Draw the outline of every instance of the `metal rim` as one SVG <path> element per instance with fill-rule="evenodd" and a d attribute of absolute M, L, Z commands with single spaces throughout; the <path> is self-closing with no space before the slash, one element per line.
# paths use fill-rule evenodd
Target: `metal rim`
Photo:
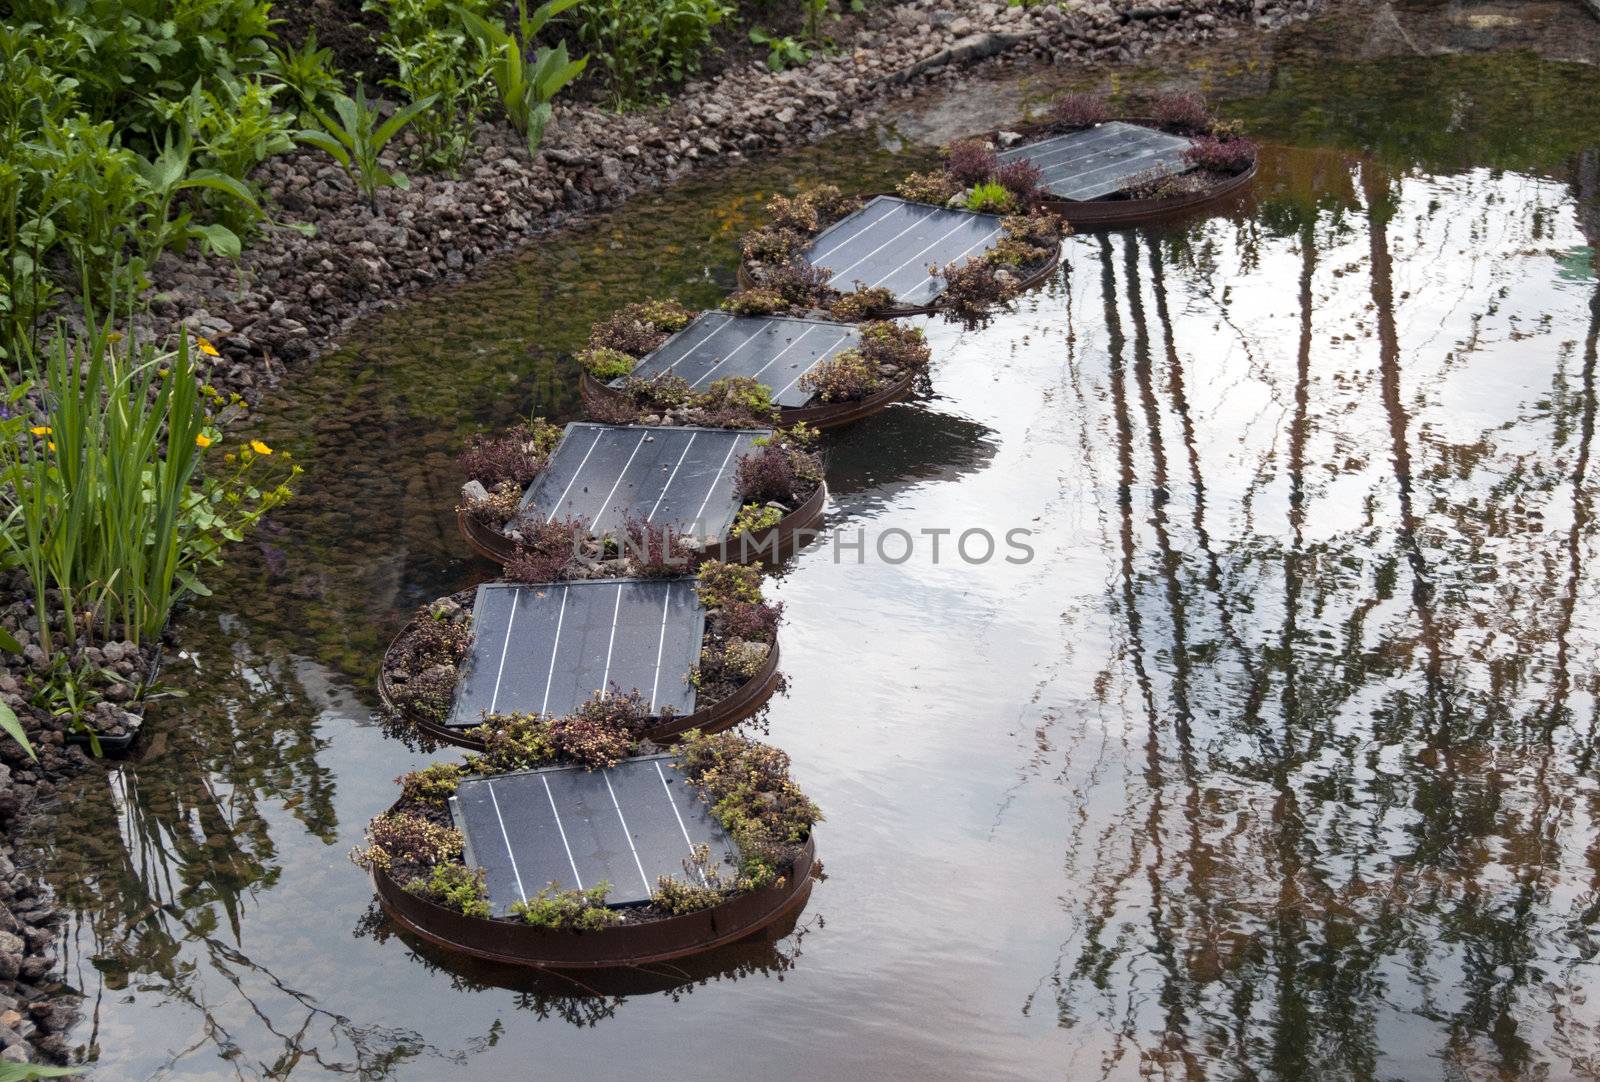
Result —
<path fill-rule="evenodd" d="M 815 865 L 814 836 L 805 842 L 784 883 L 743 894 L 707 910 L 653 921 L 586 932 L 569 932 L 535 928 L 505 920 L 468 917 L 407 892 L 380 868 L 372 871 L 374 887 L 383 910 L 405 929 L 441 947 L 486 960 L 543 968 L 586 969 L 642 965 L 685 957 L 754 936 L 807 903 Z"/>

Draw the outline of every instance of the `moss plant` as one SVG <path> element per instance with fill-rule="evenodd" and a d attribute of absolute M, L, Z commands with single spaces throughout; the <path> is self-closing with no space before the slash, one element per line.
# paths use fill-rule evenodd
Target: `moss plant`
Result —
<path fill-rule="evenodd" d="M 830 313 L 838 319 L 853 322 L 869 318 L 875 314 L 889 310 L 896 303 L 892 292 L 884 287 L 867 287 L 858 282 L 854 291 L 841 295 L 830 307 Z"/>
<path fill-rule="evenodd" d="M 731 533 L 733 537 L 758 534 L 775 527 L 781 522 L 784 513 L 780 507 L 770 504 L 745 504 L 736 517 Z"/>
<path fill-rule="evenodd" d="M 761 585 L 763 574 L 759 567 L 715 561 L 708 561 L 699 568 L 697 594 L 703 606 L 708 609 L 719 609 L 737 602 L 759 603 L 762 599 Z"/>
<path fill-rule="evenodd" d="M 465 772 L 462 766 L 452 763 L 436 763 L 422 769 L 410 772 L 396 779 L 402 788 L 402 800 L 443 807 L 454 794 Z"/>
<path fill-rule="evenodd" d="M 996 181 L 985 181 L 974 185 L 967 193 L 967 209 L 977 212 L 999 214 L 1008 214 L 1015 208 L 1015 200 L 1011 192 L 1003 185 Z"/>
<path fill-rule="evenodd" d="M 619 350 L 603 347 L 586 349 L 579 352 L 576 358 L 581 369 L 594 378 L 603 381 L 628 376 L 633 370 L 635 362 L 634 357 Z"/>

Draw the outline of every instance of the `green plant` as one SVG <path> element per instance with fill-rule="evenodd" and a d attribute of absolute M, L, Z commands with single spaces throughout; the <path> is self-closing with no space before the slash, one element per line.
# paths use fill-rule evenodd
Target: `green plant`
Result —
<path fill-rule="evenodd" d="M 366 832 L 367 846 L 353 849 L 350 855 L 352 861 L 362 868 L 389 870 L 402 866 L 428 867 L 453 861 L 462 855 L 465 839 L 460 831 L 411 812 L 395 811 L 378 816 L 369 823 Z"/>
<path fill-rule="evenodd" d="M 738 290 L 728 296 L 720 306 L 722 310 L 744 315 L 768 315 L 785 311 L 788 305 L 784 298 L 771 290 L 753 288 Z"/>
<path fill-rule="evenodd" d="M 588 0 L 577 11 L 577 34 L 585 49 L 604 68 L 611 104 L 619 109 L 651 100 L 660 85 L 679 82 L 698 69 L 699 59 L 711 45 L 712 31 L 732 14 L 734 9 L 718 0 Z"/>
<path fill-rule="evenodd" d="M 877 363 L 871 360 L 859 349 L 848 349 L 824 360 L 800 378 L 800 387 L 815 392 L 821 402 L 837 402 L 860 400 L 881 389 L 882 384 Z"/>
<path fill-rule="evenodd" d="M 733 537 L 757 534 L 777 526 L 783 517 L 783 510 L 773 504 L 745 504 L 736 516 L 731 533 Z"/>
<path fill-rule="evenodd" d="M 724 883 L 719 866 L 711 862 L 709 846 L 704 843 L 694 845 L 690 857 L 683 861 L 685 876 L 682 880 L 670 875 L 661 875 L 651 897 L 652 904 L 670 915 L 681 915 L 704 910 L 719 904 L 728 898 L 728 885 Z"/>
<path fill-rule="evenodd" d="M 593 378 L 605 381 L 629 375 L 632 371 L 635 363 L 635 358 L 619 350 L 607 348 L 594 348 L 581 351 L 577 354 L 578 365 Z"/>
<path fill-rule="evenodd" d="M 433 866 L 427 879 L 417 877 L 404 884 L 405 890 L 469 917 L 488 919 L 492 913 L 486 885 L 486 872 L 482 869 L 472 869 L 460 863 L 440 863 Z"/>
<path fill-rule="evenodd" d="M 697 573 L 697 594 L 703 606 L 708 609 L 719 609 L 738 602 L 756 604 L 762 601 L 761 585 L 763 574 L 759 567 L 715 561 L 709 561 L 701 565 Z"/>
<path fill-rule="evenodd" d="M 534 47 L 534 39 L 550 19 L 577 5 L 583 0 L 548 0 L 529 14 L 524 0 L 518 0 L 518 29 L 516 35 L 470 11 L 459 11 L 465 27 L 475 37 L 488 60 L 488 69 L 511 125 L 526 136 L 530 155 L 537 152 L 552 114 L 551 102 L 558 93 L 582 74 L 588 64 L 587 56 L 572 61 L 564 41 L 542 52 Z"/>
<path fill-rule="evenodd" d="M 24 348 L 20 376 L 3 374 L 12 415 L 0 421 L 0 507 L 4 517 L 0 537 L 11 564 L 27 573 L 40 617 L 40 646 L 48 656 L 54 647 L 46 615 L 54 609 L 48 590 L 58 590 L 66 613 L 63 631 L 74 643 L 81 625 L 97 624 L 107 636 L 116 628 L 136 643 L 159 635 L 175 602 L 186 593 L 208 593 L 197 573 L 203 565 L 220 562 L 220 551 L 288 497 L 299 466 L 273 471 L 270 446 L 253 440 L 225 458 L 228 469 L 216 474 L 200 469 L 204 452 L 217 441 L 186 340 L 174 351 L 159 351 L 121 337 L 90 318 L 87 331 L 75 338 L 62 326 L 42 358 Z M 23 405 L 32 391 L 39 398 L 42 423 L 31 424 Z M 262 472 L 281 475 L 265 484 L 256 479 Z"/>
<path fill-rule="evenodd" d="M 911 173 L 896 185 L 896 194 L 908 200 L 942 206 L 959 193 L 960 187 L 946 171 L 939 170 L 922 173 Z"/>
<path fill-rule="evenodd" d="M 417 141 L 417 156 L 421 163 L 433 169 L 455 172 L 463 166 L 473 133 L 487 106 L 489 69 L 488 58 L 470 45 L 465 34 L 454 25 L 446 29 L 427 28 L 420 36 L 402 41 L 388 35 L 379 50 L 393 61 L 398 76 L 384 81 L 401 92 L 410 102 L 429 101 L 432 106 L 419 112 L 411 126 Z"/>
<path fill-rule="evenodd" d="M 434 763 L 422 769 L 410 772 L 397 779 L 402 789 L 402 801 L 419 803 L 443 807 L 455 792 L 465 772 L 463 767 L 454 763 Z"/>
<path fill-rule="evenodd" d="M 304 41 L 298 49 L 275 50 L 267 62 L 267 72 L 295 95 L 303 107 L 314 108 L 343 88 L 342 73 L 335 63 L 331 49 L 319 47 L 317 32 L 313 26 L 307 33 Z"/>
<path fill-rule="evenodd" d="M 552 883 L 524 901 L 511 904 L 510 914 L 531 926 L 553 930 L 596 931 L 620 922 L 620 915 L 604 905 L 611 888 L 609 881 L 602 880 L 592 888 L 577 890 L 561 890 L 558 883 Z"/>
<path fill-rule="evenodd" d="M 214 195 L 213 206 L 231 205 L 237 209 L 227 215 L 233 222 L 251 221 L 260 216 L 260 209 L 251 190 L 237 177 L 214 169 L 190 167 L 194 153 L 193 126 L 180 125 L 166 137 L 159 153 L 150 159 L 136 158 L 134 165 L 145 187 L 139 257 L 144 265 L 152 263 L 164 251 L 197 242 L 208 252 L 230 258 L 238 257 L 243 246 L 238 232 L 225 223 L 197 223 L 190 208 L 173 212 L 184 192 L 196 191 Z"/>
<path fill-rule="evenodd" d="M 687 777 L 706 792 L 714 815 L 737 845 L 741 858 L 740 877 L 734 888 L 741 890 L 758 889 L 776 882 L 784 860 L 784 847 L 803 842 L 823 816 L 789 776 L 790 758 L 779 749 L 729 733 L 707 734 L 695 730 L 685 734 L 674 748 L 674 756 Z"/>
<path fill-rule="evenodd" d="M 984 181 L 973 186 L 967 194 L 967 208 L 973 211 L 1001 214 L 1009 213 L 1015 207 L 1015 201 L 1011 192 L 1000 183 L 993 181 Z"/>
<path fill-rule="evenodd" d="M 768 46 L 768 53 L 766 63 L 769 69 L 775 72 L 782 71 L 791 66 L 801 66 L 808 62 L 811 54 L 802 43 L 789 36 L 777 36 L 759 27 L 752 27 L 749 33 L 749 40 L 754 44 Z"/>
<path fill-rule="evenodd" d="M 830 307 L 830 312 L 837 318 L 848 321 L 858 321 L 892 308 L 895 302 L 894 294 L 885 287 L 868 287 L 858 280 L 853 291 L 841 295 Z"/>
<path fill-rule="evenodd" d="M 0 1060 L 0 1082 L 37 1082 L 41 1080 L 59 1078 L 80 1074 L 82 1067 L 57 1067 L 34 1064 L 19 1064 Z"/>
<path fill-rule="evenodd" d="M 401 172 L 388 170 L 381 162 L 379 157 L 388 143 L 416 117 L 434 104 L 431 97 L 409 103 L 384 121 L 378 109 L 367 102 L 364 89 L 358 84 L 354 100 L 342 93 L 333 94 L 335 118 L 318 109 L 311 109 L 322 129 L 302 129 L 294 138 L 328 153 L 345 169 L 376 214 L 378 191 L 386 187 L 409 188 L 409 179 Z"/>

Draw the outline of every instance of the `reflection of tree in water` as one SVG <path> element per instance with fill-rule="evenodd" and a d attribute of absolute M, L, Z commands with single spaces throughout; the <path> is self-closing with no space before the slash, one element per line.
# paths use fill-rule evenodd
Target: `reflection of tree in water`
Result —
<path fill-rule="evenodd" d="M 268 813 L 290 816 L 322 846 L 337 839 L 332 777 L 316 757 L 324 743 L 306 719 L 318 716 L 299 676 L 281 655 L 258 653 L 257 644 L 241 636 L 202 656 L 212 684 L 190 688 L 190 698 L 152 708 L 152 736 L 137 760 L 108 775 L 90 775 L 75 781 L 50 832 L 42 836 L 51 884 L 76 919 L 66 938 L 68 979 L 91 996 L 90 1019 L 75 1038 L 94 1046 L 107 996 L 159 980 L 164 998 L 193 1012 L 193 1043 L 170 1053 L 168 1068 L 209 1047 L 244 1078 L 259 1072 L 280 1078 L 302 1059 L 330 1072 L 378 1078 L 400 1062 L 435 1052 L 414 1032 L 368 1025 L 323 1007 L 314 993 L 293 986 L 241 950 L 245 913 L 254 895 L 277 884 L 284 859 L 269 827 Z M 282 1046 L 275 1062 L 239 1063 L 240 1055 L 256 1052 L 264 1033 Z M 252 1017 L 259 1032 L 239 1033 L 241 1017 Z"/>
<path fill-rule="evenodd" d="M 1121 816 L 1085 814 L 1096 861 L 1053 985 L 1061 1024 L 1077 1027 L 1089 1009 L 1114 1036 L 1107 1062 L 1135 1055 L 1147 1070 L 1199 1078 L 1224 1061 L 1245 1076 L 1362 1077 L 1418 1061 L 1466 1073 L 1538 1074 L 1545 1059 L 1592 1066 L 1598 1041 L 1572 1003 L 1597 943 L 1588 928 L 1596 903 L 1593 788 L 1583 776 L 1596 743 L 1592 678 L 1572 659 L 1593 656 L 1585 557 L 1594 539 L 1588 472 L 1594 426 L 1598 290 L 1577 341 L 1560 344 L 1569 327 L 1518 322 L 1495 259 L 1546 243 L 1561 208 L 1504 205 L 1506 187 L 1529 182 L 1476 175 L 1424 193 L 1373 165 L 1346 163 L 1348 182 L 1315 186 L 1326 197 L 1269 204 L 1247 230 L 1197 226 L 1163 242 L 1130 233 L 1087 242 L 1100 271 L 1106 356 L 1104 421 L 1116 490 L 1105 539 L 1115 570 L 1109 596 L 1121 638 L 1110 671 L 1126 674 L 1126 795 Z M 1520 335 L 1542 341 L 1556 361 L 1523 377 L 1476 433 L 1477 413 L 1453 410 L 1470 374 L 1505 381 Z M 1298 311 L 1263 313 L 1229 298 L 1253 276 L 1281 274 L 1298 262 Z M 1483 243 L 1485 266 L 1442 272 L 1455 244 Z M 1179 355 L 1203 316 L 1218 339 Z M 1203 389 L 1266 384 L 1238 404 Z M 1415 306 L 1448 302 L 1450 314 L 1400 315 L 1416 290 Z M 1360 345 L 1329 354 L 1321 343 L 1349 332 Z"/>
<path fill-rule="evenodd" d="M 662 995 L 676 1002 L 703 986 L 756 976 L 781 978 L 798 964 L 806 936 L 823 922 L 820 916 L 807 917 L 801 925 L 802 910 L 792 913 L 762 935 L 681 960 L 608 970 L 584 971 L 544 971 L 477 960 L 446 950 L 398 927 L 375 904 L 360 921 L 355 934 L 383 943 L 397 938 L 410 949 L 413 962 L 427 971 L 444 974 L 455 992 L 477 992 L 496 987 L 514 991 L 516 1009 L 530 1012 L 542 1020 L 555 1018 L 581 1028 L 591 1028 L 615 1016 L 630 998 Z"/>

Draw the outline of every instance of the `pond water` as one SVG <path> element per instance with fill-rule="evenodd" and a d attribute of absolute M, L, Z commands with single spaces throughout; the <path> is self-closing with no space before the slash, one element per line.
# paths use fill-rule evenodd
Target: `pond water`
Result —
<path fill-rule="evenodd" d="M 417 604 L 490 576 L 454 533 L 455 453 L 465 432 L 531 412 L 566 420 L 577 408 L 571 351 L 596 315 L 658 293 L 709 305 L 729 287 L 735 239 L 775 188 L 824 177 L 874 191 L 927 159 L 885 131 L 699 177 L 371 322 L 290 384 L 256 420 L 262 435 L 307 463 L 303 494 L 188 613 L 166 677 L 189 697 L 159 705 L 135 761 L 75 785 L 44 845 L 47 869 L 73 915 L 63 948 L 66 978 L 89 997 L 79 1039 L 108 1079 L 786 1077 L 1567 1077 L 1600 1072 L 1600 1016 L 1585 1005 L 1600 945 L 1600 812 L 1593 450 L 1600 301 L 1600 120 L 1591 71 L 1514 55 L 1398 61 L 1326 61 L 1309 33 L 1234 67 L 1260 90 L 1227 106 L 1271 142 L 1254 197 L 1220 215 L 1156 230 L 1071 238 L 1063 274 L 979 331 L 934 322 L 931 391 L 826 441 L 839 547 L 820 543 L 791 562 L 774 592 L 788 607 L 782 650 L 792 686 L 766 724 L 827 816 L 817 835 L 827 874 L 789 934 L 612 986 L 465 964 L 394 933 L 346 855 L 401 773 L 427 759 L 381 731 L 373 685 L 383 647 Z M 968 563 L 955 542 L 968 529 L 1001 539 L 994 559 Z M 900 127 L 929 133 L 961 112 L 946 105 Z"/>

